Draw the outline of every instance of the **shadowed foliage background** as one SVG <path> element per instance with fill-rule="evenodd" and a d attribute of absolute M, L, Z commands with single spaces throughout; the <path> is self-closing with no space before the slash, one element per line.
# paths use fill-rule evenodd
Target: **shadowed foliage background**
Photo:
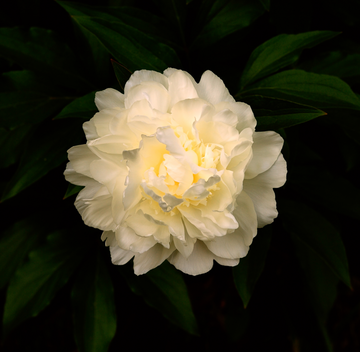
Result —
<path fill-rule="evenodd" d="M 2 233 L 0 239 L 0 296 L 3 321 L 1 351 L 117 351 L 131 344 L 136 350 L 155 348 L 160 351 L 200 350 L 255 351 L 274 349 L 280 351 L 360 351 L 360 275 L 359 250 L 360 188 L 360 94 L 360 2 L 355 0 L 334 1 L 236 0 L 127 0 L 60 2 L 45 0 L 15 0 L 5 4 L 0 13 L 0 177 Z M 101 232 L 85 226 L 73 204 L 79 188 L 67 184 L 63 176 L 69 147 L 85 142 L 81 125 L 95 114 L 94 92 L 110 87 L 121 90 L 132 71 L 145 68 L 162 72 L 167 66 L 187 70 L 197 81 L 207 68 L 222 78 L 234 97 L 251 105 L 258 121 L 257 130 L 276 130 L 286 139 L 283 151 L 289 170 L 287 184 L 276 192 L 279 216 L 274 223 L 259 231 L 247 257 L 234 269 L 216 265 L 209 273 L 195 277 L 180 274 L 167 262 L 143 276 L 134 276 L 131 263 L 117 268 L 111 264 L 109 252 L 100 239 Z"/>

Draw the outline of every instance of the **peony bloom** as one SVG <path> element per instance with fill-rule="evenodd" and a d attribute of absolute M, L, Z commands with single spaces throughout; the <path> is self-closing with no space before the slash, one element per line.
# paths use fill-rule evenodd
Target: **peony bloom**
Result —
<path fill-rule="evenodd" d="M 162 73 L 146 70 L 136 71 L 126 84 L 124 94 L 110 88 L 96 94 L 95 103 L 99 110 L 92 119 L 82 125 L 87 139 L 86 144 L 73 147 L 68 150 L 69 162 L 64 174 L 69 182 L 86 187 L 77 195 L 75 205 L 86 225 L 103 230 L 102 238 L 110 248 L 112 263 L 123 265 L 134 257 L 134 270 L 137 275 L 143 274 L 158 266 L 166 259 L 178 269 L 188 274 L 195 275 L 205 273 L 213 267 L 213 259 L 222 265 L 235 266 L 247 253 L 258 228 L 271 223 L 277 215 L 274 189 L 283 185 L 286 179 L 286 163 L 281 153 L 283 140 L 276 132 L 255 132 L 256 121 L 249 105 L 235 101 L 221 79 L 209 71 L 204 72 L 198 84 L 187 72 L 170 68 Z"/>

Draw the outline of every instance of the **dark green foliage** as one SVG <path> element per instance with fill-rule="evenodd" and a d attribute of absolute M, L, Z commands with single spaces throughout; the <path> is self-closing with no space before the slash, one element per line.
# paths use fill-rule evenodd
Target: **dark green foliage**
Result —
<path fill-rule="evenodd" d="M 68 2 L 15 0 L 0 15 L 4 25 L 0 30 L 0 179 L 2 232 L 0 236 L 0 287 L 3 299 L 3 341 L 1 347 L 3 351 L 69 351 L 92 352 L 119 351 L 130 343 L 135 350 L 264 351 L 342 351 L 345 343 L 355 351 L 356 342 L 349 331 L 358 331 L 360 270 L 358 230 L 360 188 L 360 76 L 359 5 L 357 1 L 213 0 L 123 0 Z M 184 275 L 167 262 L 144 275 L 134 276 L 131 262 L 118 268 L 111 264 L 109 251 L 100 240 L 101 232 L 85 226 L 72 204 L 82 187 L 68 184 L 64 179 L 68 148 L 85 142 L 82 124 L 96 114 L 95 92 L 111 87 L 123 92 L 125 83 L 134 71 L 142 68 L 160 72 L 169 67 L 184 69 L 198 80 L 207 68 L 221 77 L 235 99 L 250 104 L 257 120 L 257 131 L 277 130 L 285 139 L 283 151 L 288 167 L 288 180 L 283 188 L 275 190 L 279 216 L 273 224 L 259 230 L 247 255 L 232 269 L 215 264 L 209 273 L 195 277 Z M 62 326 L 70 326 L 73 336 Z"/>

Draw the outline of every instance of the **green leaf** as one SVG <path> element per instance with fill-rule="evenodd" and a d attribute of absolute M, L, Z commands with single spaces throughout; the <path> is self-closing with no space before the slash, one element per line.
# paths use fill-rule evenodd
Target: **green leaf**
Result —
<path fill-rule="evenodd" d="M 292 201 L 283 201 L 279 203 L 279 213 L 281 214 L 285 229 L 294 236 L 318 257 L 318 259 L 323 261 L 335 275 L 347 285 L 351 287 L 347 258 L 345 248 L 341 239 L 340 235 L 330 222 L 329 222 L 314 210 L 301 203 Z"/>
<path fill-rule="evenodd" d="M 0 273 L 1 271 L 0 280 L 0 289 L 6 285 L 18 267 L 25 259 L 29 251 L 33 249 L 38 244 L 41 237 L 46 232 L 46 228 L 39 226 L 39 221 L 41 221 L 41 217 L 30 217 L 32 218 L 27 218 L 20 221 L 16 222 L 4 231 L 3 235 L 0 240 Z"/>
<path fill-rule="evenodd" d="M 149 69 L 158 71 L 162 71 L 169 67 L 180 67 L 181 64 L 175 51 L 169 46 L 159 37 L 150 30 L 155 26 L 147 21 L 137 19 L 132 14 L 133 10 L 128 8 L 116 7 L 104 8 L 63 2 L 59 2 L 71 15 L 74 21 L 97 37 L 97 38 L 111 55 L 116 60 L 125 66 L 131 71 L 139 69 Z M 152 18 L 151 13 L 146 16 Z M 166 26 L 162 31 L 166 33 Z M 134 10 L 136 15 L 139 12 Z M 140 14 L 144 17 L 144 12 Z"/>
<path fill-rule="evenodd" d="M 360 111 L 360 100 L 353 92 L 347 84 L 337 77 L 306 72 L 301 70 L 288 70 L 276 74 L 262 80 L 243 91 L 237 96 L 259 95 L 287 100 L 298 103 L 312 106 L 317 108 L 326 110 L 331 109 L 348 109 Z"/>
<path fill-rule="evenodd" d="M 169 67 L 174 65 L 173 56 L 173 50 L 164 44 L 157 42 L 149 36 L 120 22 L 111 21 L 111 22 L 96 18 L 72 16 L 77 23 L 85 28 L 95 35 L 114 58 L 132 71 L 140 69 L 146 69 L 162 71 Z M 180 65 L 177 61 L 175 67 Z"/>
<path fill-rule="evenodd" d="M 152 270 L 145 275 L 139 276 L 134 276 L 133 269 L 130 265 L 120 266 L 118 268 L 120 272 L 125 278 L 129 286 L 134 293 L 143 297 L 146 303 L 159 311 L 170 321 L 184 330 L 191 334 L 198 335 L 197 323 L 194 315 L 192 309 L 186 286 L 181 274 L 172 266 L 168 262 L 164 262 L 162 265 Z"/>
<path fill-rule="evenodd" d="M 108 351 L 108 347 L 116 332 L 116 316 L 113 287 L 108 270 L 99 252 L 93 255 L 91 260 L 86 262 L 81 269 L 75 281 L 71 295 L 73 311 L 74 332 L 77 345 L 80 352 L 104 352 Z"/>
<path fill-rule="evenodd" d="M 51 30 L 33 27 L 28 30 L 24 30 L 19 28 L 0 28 L 0 50 L 4 56 L 19 64 L 23 68 L 35 71 L 39 74 L 49 77 L 58 84 L 68 88 L 73 88 L 87 89 L 91 84 L 83 77 L 78 73 L 82 71 L 77 65 L 77 59 L 66 44 L 59 39 Z"/>
<path fill-rule="evenodd" d="M 252 53 L 243 71 L 240 83 L 242 89 L 246 86 L 287 66 L 296 62 L 304 49 L 312 47 L 324 41 L 332 38 L 340 33 L 329 31 L 314 31 L 293 35 L 281 34 L 267 41 L 255 49 Z"/>
<path fill-rule="evenodd" d="M 261 3 L 266 11 L 270 11 L 270 0 L 260 0 Z"/>
<path fill-rule="evenodd" d="M 68 187 L 65 194 L 63 198 L 64 200 L 68 198 L 73 195 L 77 194 L 78 193 L 84 188 L 83 186 L 79 186 L 75 185 L 69 183 Z"/>
<path fill-rule="evenodd" d="M 338 279 L 327 265 L 319 257 L 301 238 L 292 232 L 291 237 L 300 266 L 304 275 L 305 280 L 306 290 L 309 296 L 310 300 L 317 315 L 324 324 L 326 320 L 329 312 L 333 304 L 337 294 L 337 287 Z"/>
<path fill-rule="evenodd" d="M 15 71 L 2 74 L 0 81 L 0 126 L 11 130 L 15 129 L 23 124 L 36 124 L 52 116 L 59 111 L 64 106 L 70 102 L 73 98 L 68 96 L 66 90 L 55 87 L 47 80 L 40 77 L 32 72 L 27 70 Z"/>
<path fill-rule="evenodd" d="M 25 320 L 36 315 L 49 304 L 59 289 L 66 283 L 81 260 L 84 253 L 83 244 L 77 242 L 66 232 L 57 231 L 49 235 L 46 244 L 30 253 L 28 262 L 17 270 L 9 285 L 7 292 L 3 321 L 5 334 Z"/>
<path fill-rule="evenodd" d="M 337 289 L 338 279 L 324 262 L 320 260 L 318 256 L 305 244 L 295 235 L 291 234 L 291 236 L 299 264 L 303 274 L 303 283 L 302 285 L 305 296 L 309 302 L 315 314 L 319 331 L 322 336 L 322 345 L 321 350 L 325 349 L 329 352 L 333 351 L 328 333 L 326 327 L 326 322 L 330 311 L 335 301 L 337 294 Z M 307 347 L 314 346 L 314 340 L 306 341 L 310 346 Z M 308 350 L 308 348 L 303 346 L 304 349 Z M 313 328 L 317 329 L 316 324 Z"/>
<path fill-rule="evenodd" d="M 42 75 L 29 70 L 21 70 L 15 71 L 6 72 L 1 75 L 0 84 L 0 92 L 17 91 L 21 91 L 34 92 L 40 93 L 44 95 L 58 97 L 63 97 L 68 95 L 68 89 L 58 86 L 54 85 L 51 79 L 52 78 L 40 76 Z"/>
<path fill-rule="evenodd" d="M 253 96 L 247 96 L 242 99 L 244 102 L 250 105 L 254 113 L 257 123 L 256 130 L 259 131 L 276 130 L 289 127 L 309 121 L 317 117 L 327 115 L 324 111 L 308 106 L 280 99 L 260 96 L 258 94 Z"/>
<path fill-rule="evenodd" d="M 23 151 L 24 145 L 27 139 L 27 137 L 32 128 L 31 125 L 25 124 L 18 127 L 10 131 L 0 127 L 0 168 L 5 168 L 17 162 L 19 159 Z"/>
<path fill-rule="evenodd" d="M 84 16 L 102 19 L 108 21 L 121 22 L 151 36 L 160 42 L 165 43 L 171 46 L 175 46 L 177 45 L 173 42 L 174 34 L 173 30 L 169 26 L 168 21 L 149 12 L 142 9 L 128 6 L 94 6 L 72 2 L 56 1 L 61 6 L 72 16 Z"/>
<path fill-rule="evenodd" d="M 95 92 L 92 92 L 74 100 L 63 109 L 61 111 L 53 120 L 59 119 L 72 118 L 80 118 L 88 120 L 94 116 L 94 114 L 98 112 L 97 108 L 95 104 Z"/>
<path fill-rule="evenodd" d="M 360 54 L 345 54 L 339 51 L 334 51 L 321 56 L 314 60 L 306 62 L 298 67 L 300 68 L 309 71 L 321 74 L 326 74 L 336 76 L 347 82 L 349 84 L 356 83 L 360 83 Z"/>
<path fill-rule="evenodd" d="M 123 94 L 124 90 L 125 84 L 131 76 L 132 72 L 127 69 L 127 68 L 113 60 L 111 60 L 114 71 L 118 82 L 121 88 L 121 91 Z"/>
<path fill-rule="evenodd" d="M 193 49 L 198 50 L 210 46 L 225 37 L 248 26 L 260 16 L 264 13 L 264 9 L 259 1 L 249 0 L 231 0 L 223 7 L 220 1 L 220 6 L 221 10 L 219 12 L 215 11 L 216 15 L 212 17 L 213 11 L 210 11 L 209 15 L 211 19 L 203 28 L 200 33 L 195 39 L 192 45 Z M 219 4 L 215 2 L 214 6 L 217 10 L 219 8 Z"/>
<path fill-rule="evenodd" d="M 25 123 L 30 124 L 36 124 L 55 114 L 65 105 L 70 101 L 69 98 L 64 98 L 50 97 L 40 93 L 23 91 L 25 92 L 4 92 L 0 93 L 0 125 L 7 129 L 14 129 Z"/>
<path fill-rule="evenodd" d="M 83 120 L 79 119 L 75 119 L 65 123 L 62 121 L 52 121 L 48 124 L 46 124 L 37 130 L 22 157 L 18 168 L 10 181 L 4 191 L 1 201 L 11 198 L 43 177 L 51 170 L 60 165 L 67 160 L 67 150 L 81 141 L 83 135 L 81 127 Z"/>
<path fill-rule="evenodd" d="M 155 3 L 163 13 L 179 34 L 179 36 L 181 39 L 182 43 L 186 45 L 185 35 L 186 21 L 186 0 L 153 0 Z"/>
<path fill-rule="evenodd" d="M 264 268 L 267 254 L 270 245 L 272 233 L 272 227 L 268 226 L 258 230 L 258 233 L 254 240 L 246 257 L 240 259 L 240 264 L 233 268 L 233 276 L 236 287 L 245 307 L 247 307 L 256 284 Z"/>
<path fill-rule="evenodd" d="M 357 220 L 360 220 L 360 205 L 358 200 L 360 199 L 360 189 L 347 180 L 330 172 L 323 168 L 315 166 L 306 165 L 306 167 L 303 166 L 293 167 L 289 175 L 289 182 L 295 184 L 297 190 L 314 202 L 322 205 L 332 211 L 352 217 Z"/>

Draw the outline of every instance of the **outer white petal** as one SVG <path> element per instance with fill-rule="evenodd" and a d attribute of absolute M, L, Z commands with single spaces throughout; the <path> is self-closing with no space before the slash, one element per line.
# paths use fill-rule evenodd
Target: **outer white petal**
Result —
<path fill-rule="evenodd" d="M 245 245 L 243 237 L 239 233 L 235 232 L 222 237 L 215 237 L 212 241 L 208 241 L 204 242 L 208 249 L 217 256 L 222 258 L 231 259 L 238 259 L 247 255 L 249 247 Z"/>
<path fill-rule="evenodd" d="M 188 258 L 191 254 L 194 248 L 194 245 L 196 241 L 197 240 L 192 238 L 188 235 L 186 235 L 186 240 L 184 241 L 179 240 L 178 238 L 174 237 L 174 244 L 176 248 L 181 254 L 183 256 L 186 258 Z"/>
<path fill-rule="evenodd" d="M 118 178 L 121 178 L 123 184 L 128 173 L 128 170 L 124 161 L 121 166 L 117 165 L 110 161 L 106 160 L 96 160 L 91 163 L 90 167 L 90 171 L 94 179 L 100 183 L 106 186 L 111 194 L 112 194 Z"/>
<path fill-rule="evenodd" d="M 198 94 L 200 98 L 206 100 L 215 105 L 223 101 L 231 102 L 235 102 L 235 100 L 230 94 L 223 81 L 211 71 L 206 71 L 202 76 L 200 81 L 197 87 Z"/>
<path fill-rule="evenodd" d="M 256 236 L 257 232 L 258 223 L 257 216 L 252 200 L 245 192 L 241 192 L 239 196 L 237 197 L 236 202 L 236 207 L 233 213 L 239 225 L 238 229 L 234 231 L 242 236 L 245 245 L 250 246 L 254 237 Z"/>
<path fill-rule="evenodd" d="M 111 133 L 110 128 L 111 123 L 114 118 L 119 114 L 121 114 L 119 111 L 110 109 L 105 109 L 95 114 L 93 118 L 90 120 L 94 125 L 97 133 L 99 137 L 105 136 L 110 134 Z"/>
<path fill-rule="evenodd" d="M 86 136 L 86 139 L 89 141 L 99 138 L 96 128 L 92 119 L 88 121 L 87 120 L 84 124 L 83 122 L 83 129 Z"/>
<path fill-rule="evenodd" d="M 198 98 L 198 95 L 192 79 L 190 78 L 188 74 L 181 70 L 177 70 L 168 77 L 169 85 L 170 108 L 180 101 L 187 99 L 191 99 Z"/>
<path fill-rule="evenodd" d="M 157 244 L 156 240 L 152 237 L 145 238 L 137 235 L 134 230 L 129 227 L 120 227 L 115 233 L 117 245 L 121 247 L 122 249 L 131 251 L 135 253 L 142 253 L 148 250 L 156 244 Z"/>
<path fill-rule="evenodd" d="M 104 109 L 120 109 L 124 108 L 124 95 L 115 89 L 109 88 L 102 91 L 96 92 L 95 97 L 95 103 L 99 111 L 100 111 Z"/>
<path fill-rule="evenodd" d="M 252 200 L 258 219 L 258 227 L 260 228 L 273 222 L 274 218 L 276 218 L 278 214 L 276 207 L 275 194 L 272 188 L 281 186 L 284 184 L 286 177 L 286 162 L 281 154 L 275 164 L 267 171 L 252 179 L 244 180 L 244 190 Z"/>
<path fill-rule="evenodd" d="M 187 259 L 181 253 L 177 251 L 172 254 L 167 260 L 172 264 L 179 270 L 187 274 L 192 275 L 197 275 L 205 273 L 211 270 L 213 263 L 214 255 L 210 252 L 202 241 L 197 241 L 191 254 Z"/>
<path fill-rule="evenodd" d="M 90 165 L 92 161 L 99 160 L 99 158 L 91 151 L 87 145 L 79 145 L 71 148 L 67 151 L 68 153 L 68 157 L 74 170 L 78 173 L 82 174 L 91 178 L 92 178 L 92 176 L 90 170 Z"/>
<path fill-rule="evenodd" d="M 111 259 L 113 264 L 117 265 L 121 265 L 125 264 L 133 257 L 135 253 L 130 251 L 124 250 L 118 246 L 111 246 L 110 249 Z"/>
<path fill-rule="evenodd" d="M 105 186 L 102 186 L 96 193 L 92 198 L 87 198 L 88 192 L 87 187 L 81 191 L 76 198 L 75 205 L 77 209 L 81 215 L 83 220 L 86 225 L 103 230 L 103 231 L 114 230 L 116 226 L 113 221 L 111 209 L 112 198 Z"/>
<path fill-rule="evenodd" d="M 164 86 L 157 82 L 143 82 L 131 88 L 127 93 L 125 100 L 125 105 L 126 109 L 131 108 L 135 102 L 140 101 L 146 99 L 149 103 L 152 108 L 164 113 L 168 112 L 170 98 L 168 92 Z"/>
<path fill-rule="evenodd" d="M 68 162 L 66 168 L 64 172 L 65 179 L 69 182 L 76 185 L 83 186 L 87 186 L 87 185 L 91 186 L 94 182 L 94 180 L 82 174 L 76 172 L 73 168 L 70 162 Z"/>
<path fill-rule="evenodd" d="M 223 236 L 227 233 L 227 229 L 225 229 L 219 226 L 211 220 L 205 217 L 201 217 L 201 211 L 195 207 L 191 207 L 179 206 L 179 210 L 186 219 L 199 230 L 206 239 L 211 239 L 217 236 Z"/>
<path fill-rule="evenodd" d="M 140 70 L 134 72 L 126 83 L 124 88 L 125 96 L 126 96 L 131 88 L 143 82 L 157 82 L 161 84 L 167 89 L 168 87 L 168 82 L 167 77 L 162 74 L 155 71 L 145 70 Z"/>
<path fill-rule="evenodd" d="M 240 259 L 228 259 L 215 256 L 214 255 L 214 260 L 220 264 L 220 265 L 233 267 L 239 264 Z"/>
<path fill-rule="evenodd" d="M 157 244 L 151 248 L 146 252 L 140 254 L 136 254 L 134 260 L 134 271 L 136 275 L 141 275 L 146 273 L 150 270 L 158 266 L 166 259 L 170 256 L 175 249 L 174 245 L 168 249 L 159 244 Z"/>
<path fill-rule="evenodd" d="M 254 140 L 253 149 L 253 157 L 246 170 L 245 179 L 250 179 L 264 172 L 270 168 L 275 162 L 280 154 L 283 144 L 283 140 L 281 136 L 275 132 L 271 131 L 265 132 L 255 132 L 253 136 Z"/>
<path fill-rule="evenodd" d="M 115 233 L 112 231 L 104 231 L 101 236 L 101 240 L 104 241 L 106 246 L 117 246 L 116 238 L 115 237 Z"/>
<path fill-rule="evenodd" d="M 227 109 L 233 112 L 237 117 L 238 121 L 236 127 L 238 130 L 240 132 L 246 128 L 251 128 L 253 132 L 257 123 L 252 110 L 248 104 L 241 102 L 219 102 L 215 107 L 216 111 L 220 111 L 224 109 Z"/>

